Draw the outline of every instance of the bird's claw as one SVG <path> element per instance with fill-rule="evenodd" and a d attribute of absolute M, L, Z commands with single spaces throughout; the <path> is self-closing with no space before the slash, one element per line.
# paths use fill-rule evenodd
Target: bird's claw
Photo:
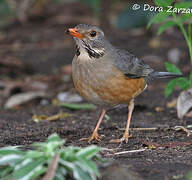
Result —
<path fill-rule="evenodd" d="M 125 142 L 127 145 L 128 141 L 128 140 L 131 136 L 132 138 L 132 135 L 126 134 L 124 134 L 122 138 L 118 139 L 110 140 L 110 143 L 121 143 Z"/>
<path fill-rule="evenodd" d="M 90 137 L 86 138 L 83 138 L 79 140 L 82 141 L 86 141 L 90 142 L 94 140 L 99 141 L 97 142 L 101 141 L 101 139 L 105 136 L 103 135 L 98 136 L 100 135 L 96 132 L 93 132 L 93 133 Z"/>

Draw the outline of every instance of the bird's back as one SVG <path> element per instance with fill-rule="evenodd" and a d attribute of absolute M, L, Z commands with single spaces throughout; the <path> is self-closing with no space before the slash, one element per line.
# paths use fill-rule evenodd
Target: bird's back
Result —
<path fill-rule="evenodd" d="M 113 60 L 113 65 L 118 68 L 121 72 L 125 74 L 127 77 L 132 78 L 147 77 L 150 73 L 154 71 L 151 67 L 143 62 L 143 61 L 132 54 L 125 50 L 117 49 L 116 48 L 114 53 L 114 50 L 112 53 L 114 57 Z"/>

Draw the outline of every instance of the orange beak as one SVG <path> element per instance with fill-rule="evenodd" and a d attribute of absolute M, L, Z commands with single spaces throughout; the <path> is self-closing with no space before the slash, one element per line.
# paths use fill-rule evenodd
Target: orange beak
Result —
<path fill-rule="evenodd" d="M 82 39 L 84 37 L 83 34 L 82 34 L 77 31 L 79 30 L 74 28 L 70 28 L 66 30 L 66 33 L 71 35 L 72 36 Z"/>

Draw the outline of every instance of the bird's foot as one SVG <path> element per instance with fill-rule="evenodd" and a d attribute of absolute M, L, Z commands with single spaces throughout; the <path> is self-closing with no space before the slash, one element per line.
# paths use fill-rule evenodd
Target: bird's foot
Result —
<path fill-rule="evenodd" d="M 79 140 L 82 141 L 86 141 L 90 142 L 94 140 L 99 141 L 97 142 L 101 141 L 101 139 L 105 136 L 103 135 L 98 136 L 100 135 L 97 133 L 97 132 L 93 132 L 91 136 L 87 138 L 83 138 Z"/>
<path fill-rule="evenodd" d="M 110 143 L 124 143 L 122 142 L 128 143 L 128 140 L 131 136 L 132 138 L 132 135 L 126 134 L 124 134 L 122 138 L 118 139 L 110 140 Z"/>

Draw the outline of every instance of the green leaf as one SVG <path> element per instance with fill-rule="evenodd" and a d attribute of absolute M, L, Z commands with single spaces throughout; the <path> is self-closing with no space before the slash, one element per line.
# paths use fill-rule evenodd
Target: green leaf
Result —
<path fill-rule="evenodd" d="M 63 144 L 63 140 L 55 133 L 51 135 L 50 135 L 46 141 L 47 142 L 56 142 L 54 141 L 58 142 L 62 142 Z"/>
<path fill-rule="evenodd" d="M 165 7 L 170 6 L 173 2 L 173 0 L 154 0 L 155 4 L 158 6 Z"/>
<path fill-rule="evenodd" d="M 174 79 L 170 81 L 167 85 L 165 89 L 165 97 L 168 97 L 173 91 L 177 85 L 177 79 Z"/>
<path fill-rule="evenodd" d="M 36 167 L 29 173 L 31 174 L 28 174 L 28 177 L 30 180 L 34 180 L 44 174 L 47 170 L 47 168 L 46 168 L 41 165 Z"/>
<path fill-rule="evenodd" d="M 1 148 L 0 151 L 0 156 L 4 155 L 15 154 L 19 155 L 24 154 L 24 152 L 20 150 L 19 150 L 15 147 L 8 147 L 4 148 Z"/>
<path fill-rule="evenodd" d="M 190 45 L 188 46 L 192 51 L 192 24 L 188 24 L 188 37 Z"/>
<path fill-rule="evenodd" d="M 192 13 L 188 14 L 185 14 L 179 17 L 181 22 L 182 23 L 186 21 L 191 19 L 192 17 Z"/>
<path fill-rule="evenodd" d="M 157 34 L 160 35 L 161 34 L 170 27 L 177 25 L 177 23 L 173 21 L 168 21 L 164 23 L 164 24 L 159 27 L 158 32 Z"/>
<path fill-rule="evenodd" d="M 74 147 L 72 146 L 70 147 L 71 146 L 64 148 L 60 150 L 60 158 L 64 160 L 72 161 L 77 159 L 76 155 L 75 154 L 81 149 L 78 147 Z"/>
<path fill-rule="evenodd" d="M 182 74 L 180 70 L 175 64 L 170 64 L 172 63 L 165 62 L 165 66 L 167 71 L 178 74 Z"/>
<path fill-rule="evenodd" d="M 65 167 L 69 170 L 70 169 L 71 170 L 75 170 L 75 165 L 73 163 L 66 161 L 62 159 L 59 159 L 59 163 Z"/>
<path fill-rule="evenodd" d="M 192 70 L 189 76 L 189 78 L 192 82 Z"/>
<path fill-rule="evenodd" d="M 62 160 L 64 159 L 59 159 L 59 164 L 65 167 L 65 168 L 68 172 L 68 174 L 73 174 L 74 177 L 78 176 L 78 173 L 76 172 L 76 168 L 75 164 L 68 161 Z"/>
<path fill-rule="evenodd" d="M 177 78 L 177 85 L 181 88 L 185 90 L 187 90 L 190 86 L 190 81 L 186 78 L 182 77 L 184 78 Z"/>
<path fill-rule="evenodd" d="M 8 175 L 2 178 L 2 180 L 16 180 L 14 179 L 13 178 L 11 174 L 9 175 Z"/>
<path fill-rule="evenodd" d="M 168 97 L 173 91 L 177 86 L 185 90 L 189 88 L 190 87 L 190 83 L 188 79 L 186 78 L 178 78 L 171 80 L 167 85 L 165 89 L 165 96 Z"/>
<path fill-rule="evenodd" d="M 45 152 L 50 155 L 53 153 L 55 153 L 59 150 L 59 146 L 60 148 L 64 143 L 65 141 L 62 139 L 56 134 L 52 134 L 52 135 L 48 137 L 48 138 L 45 142 L 37 143 L 33 143 L 32 146 L 35 147 L 41 151 Z"/>
<path fill-rule="evenodd" d="M 191 8 L 192 6 L 192 2 L 179 2 L 175 4 L 174 7 L 177 8 Z"/>
<path fill-rule="evenodd" d="M 191 86 L 192 84 L 192 71 L 190 74 L 189 80 L 190 78 Z"/>
<path fill-rule="evenodd" d="M 88 172 L 83 170 L 81 167 L 82 166 L 76 165 L 76 169 L 73 175 L 75 179 L 80 180 L 96 180 L 96 176 L 95 178 L 92 178 Z"/>
<path fill-rule="evenodd" d="M 21 160 L 23 156 L 14 154 L 10 154 L 8 155 L 2 156 L 0 159 L 0 165 L 6 165 L 15 163 Z"/>
<path fill-rule="evenodd" d="M 41 165 L 46 162 L 44 158 L 39 159 L 34 161 L 33 159 L 33 161 L 29 159 L 30 160 L 26 163 L 21 164 L 19 168 L 18 169 L 18 164 L 15 168 L 18 170 L 14 171 L 13 176 L 15 179 L 20 180 L 27 180 L 31 178 L 34 174 L 35 172 L 36 174 L 36 170 L 38 170 Z"/>
<path fill-rule="evenodd" d="M 38 158 L 42 156 L 43 156 L 44 153 L 39 151 L 31 151 L 33 150 L 29 151 L 25 154 L 24 158 Z"/>
<path fill-rule="evenodd" d="M 84 159 L 85 158 L 86 159 L 90 159 L 96 155 L 96 154 L 102 149 L 96 146 L 92 145 L 92 146 L 87 147 L 80 150 L 76 155 Z"/>
<path fill-rule="evenodd" d="M 171 14 L 164 11 L 162 12 L 160 12 L 153 17 L 149 22 L 147 26 L 148 29 L 153 23 L 159 23 L 164 21 L 164 20 Z"/>
<path fill-rule="evenodd" d="M 81 104 L 73 104 L 67 103 L 63 103 L 59 105 L 62 107 L 64 107 L 68 108 L 72 110 L 86 110 L 84 109 L 88 110 L 91 110 L 96 109 L 96 106 L 92 104 L 87 103 Z"/>
<path fill-rule="evenodd" d="M 103 158 L 99 155 L 101 154 L 97 154 L 94 158 L 94 160 L 100 163 L 106 163 L 108 161 L 105 159 L 101 159 Z"/>
<path fill-rule="evenodd" d="M 61 174 L 63 175 L 61 176 L 65 176 L 63 177 L 67 176 L 67 172 L 68 173 L 66 169 L 64 168 L 66 167 L 60 166 L 57 168 L 57 171 Z"/>
<path fill-rule="evenodd" d="M 13 171 L 13 167 L 9 166 L 5 166 L 7 167 L 0 168 L 0 178 L 4 177 L 11 173 Z"/>
<path fill-rule="evenodd" d="M 83 167 L 84 167 L 84 169 L 90 172 L 91 173 L 97 174 L 95 175 L 99 177 L 100 175 L 98 169 L 96 165 L 93 161 L 85 159 L 82 159 L 81 157 L 80 161 L 76 162 L 75 163 Z"/>
<path fill-rule="evenodd" d="M 57 170 L 56 174 L 55 175 L 54 180 L 66 180 L 65 176 L 63 176 L 63 174 Z"/>

